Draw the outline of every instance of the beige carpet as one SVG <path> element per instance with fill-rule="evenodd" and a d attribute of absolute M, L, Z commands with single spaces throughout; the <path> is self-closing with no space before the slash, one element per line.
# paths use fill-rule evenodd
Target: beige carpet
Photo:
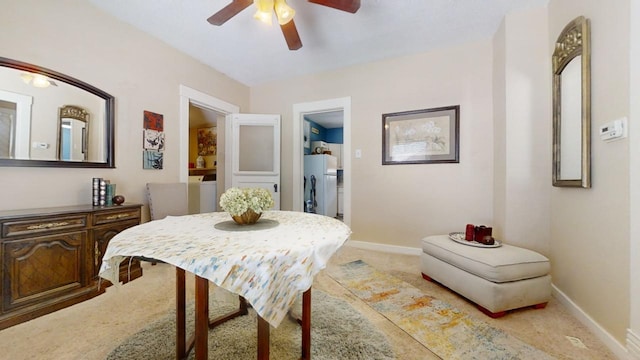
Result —
<path fill-rule="evenodd" d="M 111 287 L 103 295 L 76 305 L 13 327 L 0 331 L 0 359 L 103 360 L 122 341 L 154 321 L 164 317 L 174 306 L 174 267 L 162 264 L 152 266 L 145 264 L 143 277 L 121 287 Z M 432 295 L 479 319 L 561 359 L 615 359 L 614 355 L 556 301 L 552 300 L 546 308 L 541 310 L 519 310 L 499 319 L 492 319 L 477 311 L 474 305 L 438 285 L 425 281 L 421 278 L 419 258 L 415 256 L 386 254 L 345 247 L 332 260 L 331 266 L 360 259 Z M 346 301 L 363 314 L 380 330 L 384 332 L 393 347 L 398 359 L 438 359 L 435 355 L 403 331 L 330 278 L 323 271 L 316 279 L 314 286 Z M 575 347 L 567 337 L 580 339 L 586 348 Z M 188 280 L 189 292 L 192 292 L 193 281 Z"/>

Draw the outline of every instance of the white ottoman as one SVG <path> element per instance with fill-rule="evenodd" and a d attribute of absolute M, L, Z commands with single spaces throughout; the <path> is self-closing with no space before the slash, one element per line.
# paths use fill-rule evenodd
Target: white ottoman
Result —
<path fill-rule="evenodd" d="M 544 308 L 551 297 L 551 278 L 549 274 L 550 266 L 549 260 L 537 252 L 505 244 L 495 248 L 481 248 L 458 243 L 452 240 L 446 235 L 424 237 L 422 241 L 421 267 L 423 278 L 438 282 L 475 303 L 481 311 L 494 318 L 503 316 L 508 310 L 530 306 L 537 308 Z"/>

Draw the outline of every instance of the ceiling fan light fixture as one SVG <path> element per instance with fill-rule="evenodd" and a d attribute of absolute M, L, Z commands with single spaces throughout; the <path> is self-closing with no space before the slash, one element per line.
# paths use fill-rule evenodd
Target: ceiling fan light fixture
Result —
<path fill-rule="evenodd" d="M 255 18 L 272 26 L 273 12 L 276 12 L 277 19 L 289 50 L 298 50 L 303 46 L 293 18 L 297 12 L 289 6 L 285 0 L 231 0 L 231 2 L 223 8 L 206 19 L 212 25 L 220 26 L 239 13 L 248 7 L 254 4 L 256 8 Z M 351 13 L 357 12 L 360 7 L 361 0 L 307 0 L 308 2 L 324 6 Z"/>
<path fill-rule="evenodd" d="M 288 5 L 285 0 L 275 0 L 275 6 L 274 8 L 280 25 L 284 25 L 291 21 L 295 14 L 295 10 Z"/>
<path fill-rule="evenodd" d="M 273 0 L 254 0 L 254 4 L 256 5 L 257 10 L 255 14 L 254 13 L 254 18 L 259 20 L 266 24 L 271 25 L 272 23 L 272 15 L 274 7 L 274 3 Z"/>

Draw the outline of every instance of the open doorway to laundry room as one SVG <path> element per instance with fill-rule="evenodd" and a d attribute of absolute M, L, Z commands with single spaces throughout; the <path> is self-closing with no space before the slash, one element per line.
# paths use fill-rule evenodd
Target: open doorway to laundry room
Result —
<path fill-rule="evenodd" d="M 225 144 L 225 115 L 239 112 L 239 107 L 185 86 L 180 85 L 180 182 L 188 183 L 189 213 L 196 213 L 216 211 L 219 203 L 219 197 L 224 192 Z"/>
<path fill-rule="evenodd" d="M 294 188 L 293 205 L 294 210 L 320 213 L 327 216 L 335 217 L 350 225 L 351 163 L 350 155 L 351 111 L 351 98 L 340 98 L 306 103 L 294 104 L 293 139 L 294 156 L 293 181 Z"/>
<path fill-rule="evenodd" d="M 343 220 L 344 214 L 343 188 L 344 184 L 344 170 L 342 160 L 343 138 L 343 109 L 323 112 L 304 114 L 303 130 L 304 136 L 303 176 L 304 212 L 311 212 L 333 217 Z"/>
<path fill-rule="evenodd" d="M 223 140 L 224 128 L 225 116 L 217 111 L 195 105 L 189 103 L 189 121 L 188 182 L 188 202 L 190 214 L 212 212 L 217 211 L 219 198 L 217 189 L 218 181 L 218 152 L 219 140 Z"/>

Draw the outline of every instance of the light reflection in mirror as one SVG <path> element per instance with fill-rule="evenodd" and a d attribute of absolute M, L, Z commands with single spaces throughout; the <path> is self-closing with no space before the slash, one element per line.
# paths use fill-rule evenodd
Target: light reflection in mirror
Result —
<path fill-rule="evenodd" d="M 561 89 L 560 93 L 561 105 L 560 146 L 560 171 L 559 178 L 562 180 L 577 180 L 581 179 L 582 132 L 581 89 L 581 55 L 572 59 L 564 69 L 561 75 Z"/>

